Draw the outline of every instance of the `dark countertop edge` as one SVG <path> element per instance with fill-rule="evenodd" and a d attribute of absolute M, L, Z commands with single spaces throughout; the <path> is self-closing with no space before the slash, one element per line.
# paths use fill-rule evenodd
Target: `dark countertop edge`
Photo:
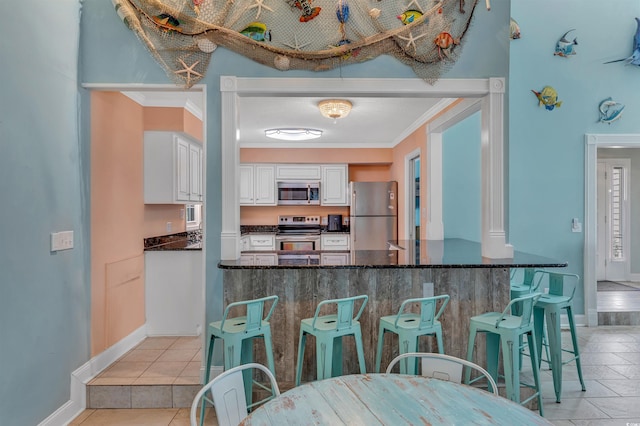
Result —
<path fill-rule="evenodd" d="M 146 252 L 156 252 L 179 251 L 202 251 L 202 243 L 179 244 L 183 242 L 173 242 L 146 248 L 143 250 Z"/>
<path fill-rule="evenodd" d="M 465 269 L 476 269 L 517 268 L 549 268 L 568 267 L 568 262 L 563 263 L 545 264 L 531 264 L 521 263 L 517 264 L 509 263 L 499 264 L 501 263 L 491 264 L 453 264 L 449 265 L 445 264 L 429 265 L 419 264 L 421 265 L 394 265 L 390 264 L 386 265 L 381 264 L 377 265 L 276 265 L 244 265 L 236 264 L 237 260 L 229 260 L 225 261 L 219 261 L 217 265 L 219 269 L 315 269 L 361 269 L 365 268 L 372 269 L 456 269 L 462 268 Z"/>

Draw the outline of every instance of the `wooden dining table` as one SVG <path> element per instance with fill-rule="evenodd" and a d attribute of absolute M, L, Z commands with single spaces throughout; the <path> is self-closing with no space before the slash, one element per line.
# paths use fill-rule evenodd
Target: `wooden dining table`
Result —
<path fill-rule="evenodd" d="M 394 374 L 357 374 L 336 377 L 307 383 L 291 389 L 253 411 L 241 424 L 246 425 L 428 425 L 552 425 L 535 412 L 507 399 L 481 389 L 461 384 L 421 376 Z"/>

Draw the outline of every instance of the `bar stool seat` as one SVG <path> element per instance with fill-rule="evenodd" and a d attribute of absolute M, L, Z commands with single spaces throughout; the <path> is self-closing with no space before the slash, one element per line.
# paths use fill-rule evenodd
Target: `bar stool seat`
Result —
<path fill-rule="evenodd" d="M 402 303 L 396 315 L 386 316 L 381 317 L 379 321 L 379 331 L 376 358 L 376 373 L 380 372 L 382 353 L 385 333 L 390 332 L 398 335 L 399 343 L 399 354 L 412 353 L 418 352 L 418 340 L 420 336 L 435 335 L 437 341 L 439 354 L 444 354 L 444 350 L 441 323 L 438 321 L 449 301 L 449 295 L 441 295 L 433 297 L 408 299 Z M 400 363 L 400 374 L 416 374 L 417 368 L 417 359 L 413 359 L 409 366 L 406 359 Z M 420 313 L 406 312 L 407 307 L 420 303 Z"/>
<path fill-rule="evenodd" d="M 473 354 L 477 332 L 486 332 L 486 347 L 487 369 L 496 382 L 498 381 L 498 365 L 501 346 L 507 399 L 524 404 L 537 397 L 540 415 L 543 416 L 543 407 L 539 374 L 539 363 L 536 350 L 536 341 L 532 318 L 533 305 L 540 297 L 540 293 L 533 293 L 512 300 L 502 312 L 491 312 L 471 317 L 470 322 L 470 332 L 467 353 L 467 361 L 473 361 Z M 531 362 L 535 384 L 520 383 L 520 348 L 518 342 L 523 335 L 527 336 L 529 352 L 532 353 Z M 534 394 L 521 402 L 520 393 L 521 385 L 535 389 Z M 522 310 L 519 316 L 510 314 L 513 304 L 520 304 Z M 465 383 L 470 383 L 470 371 L 467 369 Z"/>
<path fill-rule="evenodd" d="M 301 380 L 305 346 L 307 335 L 314 335 L 316 342 L 317 380 L 338 376 L 342 374 L 342 337 L 354 335 L 360 371 L 362 375 L 366 373 L 362 337 L 359 319 L 368 300 L 368 296 L 361 295 L 347 298 L 326 300 L 319 303 L 317 307 L 313 318 L 308 318 L 301 321 L 296 372 L 296 386 L 300 385 Z M 320 316 L 321 310 L 325 305 L 335 305 L 338 313 Z M 353 316 L 356 301 L 361 303 L 357 315 Z"/>
<path fill-rule="evenodd" d="M 562 365 L 575 361 L 578 375 L 583 391 L 586 389 L 582 373 L 580 356 L 574 317 L 572 309 L 572 302 L 578 283 L 580 279 L 578 275 L 558 272 L 543 271 L 548 276 L 549 286 L 549 294 L 543 294 L 534 305 L 534 322 L 536 334 L 540 335 L 546 331 L 550 356 L 548 362 L 552 371 L 556 401 L 560 403 L 562 387 Z M 573 349 L 562 349 L 560 322 L 562 309 L 566 310 Z M 543 344 L 541 340 L 536 346 L 539 362 L 543 361 L 540 357 Z M 572 358 L 563 360 L 563 352 L 572 353 Z M 546 319 L 546 328 L 543 327 Z"/>
<path fill-rule="evenodd" d="M 208 348 L 204 384 L 209 383 L 213 350 L 216 339 L 221 339 L 223 343 L 224 370 L 253 362 L 253 339 L 262 338 L 264 342 L 268 368 L 275 376 L 275 372 L 270 325 L 269 321 L 278 302 L 278 296 L 274 295 L 257 299 L 234 302 L 228 305 L 225 309 L 222 320 L 209 323 L 208 328 Z M 251 395 L 253 382 L 250 369 L 243 372 L 244 382 L 247 401 L 251 401 Z M 229 318 L 231 309 L 239 309 L 246 308 L 246 315 Z M 201 411 L 201 426 L 204 415 L 205 403 L 203 399 Z M 263 316 L 265 305 L 270 303 L 271 306 L 266 316 Z"/>

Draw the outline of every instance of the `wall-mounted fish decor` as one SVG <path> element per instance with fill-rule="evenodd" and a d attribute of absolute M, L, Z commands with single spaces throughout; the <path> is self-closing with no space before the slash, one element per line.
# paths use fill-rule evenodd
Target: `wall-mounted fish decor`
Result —
<path fill-rule="evenodd" d="M 576 29 L 572 29 L 563 34 L 556 44 L 554 55 L 564 57 L 568 57 L 576 54 L 573 46 L 578 45 L 577 38 L 574 38 L 573 41 L 568 41 L 567 36 L 570 32 Z"/>
<path fill-rule="evenodd" d="M 321 8 L 319 7 L 311 7 L 311 0 L 287 0 L 288 4 L 293 7 L 296 7 L 302 11 L 302 15 L 299 19 L 300 22 L 307 22 L 313 19 L 320 14 Z"/>
<path fill-rule="evenodd" d="M 637 27 L 633 42 L 633 50 L 631 56 L 621 59 L 606 62 L 603 64 L 606 64 L 625 61 L 628 64 L 640 66 L 640 19 L 636 17 L 635 19 L 637 24 Z"/>
<path fill-rule="evenodd" d="M 550 111 L 557 107 L 559 108 L 563 102 L 558 100 L 557 92 L 553 87 L 549 86 L 545 86 L 540 92 L 533 90 L 531 91 L 535 94 L 539 101 L 539 106 L 544 105 L 546 109 Z"/>
<path fill-rule="evenodd" d="M 513 39 L 518 39 L 521 37 L 521 33 L 520 28 L 517 22 L 512 18 L 510 18 L 510 38 Z"/>
<path fill-rule="evenodd" d="M 267 29 L 266 25 L 261 22 L 252 22 L 244 29 L 240 33 L 254 40 L 262 42 L 263 41 L 271 41 L 271 31 Z"/>
<path fill-rule="evenodd" d="M 600 117 L 599 122 L 610 124 L 620 118 L 625 107 L 625 105 L 621 103 L 614 101 L 610 96 L 600 102 L 599 107 Z"/>

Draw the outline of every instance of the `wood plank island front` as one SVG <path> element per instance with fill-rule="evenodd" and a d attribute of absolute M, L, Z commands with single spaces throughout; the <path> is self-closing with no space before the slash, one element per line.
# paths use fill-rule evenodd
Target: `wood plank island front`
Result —
<path fill-rule="evenodd" d="M 510 299 L 510 268 L 551 268 L 566 267 L 567 263 L 539 256 L 518 252 L 510 259 L 491 259 L 481 257 L 481 244 L 459 239 L 450 239 L 442 241 L 392 241 L 390 251 L 351 251 L 348 264 L 337 265 L 245 265 L 240 260 L 222 261 L 217 265 L 223 270 L 224 305 L 237 301 L 253 299 L 275 294 L 279 296 L 279 302 L 271 319 L 272 337 L 277 380 L 286 385 L 294 382 L 300 323 L 301 319 L 313 317 L 317 304 L 323 300 L 366 294 L 369 300 L 360 320 L 361 324 L 367 372 L 374 371 L 379 317 L 396 314 L 403 300 L 433 295 L 448 294 L 451 299 L 441 318 L 445 353 L 466 359 L 470 317 L 489 311 L 502 311 Z M 303 381 L 313 380 L 316 374 L 315 341 L 313 337 L 308 337 L 303 370 Z M 344 339 L 343 374 L 358 373 L 357 360 L 352 337 Z M 399 353 L 397 336 L 386 333 L 381 370 L 385 369 L 391 359 Z M 436 338 L 423 337 L 420 343 L 420 351 L 437 351 Z M 484 338 L 477 339 L 476 362 L 485 366 Z M 266 363 L 262 342 L 257 341 L 254 358 L 257 362 Z"/>

